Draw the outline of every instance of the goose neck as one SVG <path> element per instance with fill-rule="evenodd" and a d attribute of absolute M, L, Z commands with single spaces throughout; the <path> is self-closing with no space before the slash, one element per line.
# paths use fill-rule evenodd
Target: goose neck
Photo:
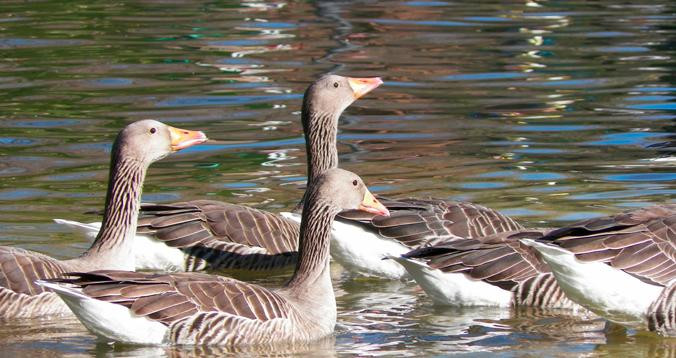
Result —
<path fill-rule="evenodd" d="M 100 267 L 102 263 L 107 268 L 133 269 L 134 263 L 132 248 L 136 229 L 143 183 L 147 168 L 143 163 L 133 158 L 121 156 L 113 156 L 109 177 L 109 181 L 105 203 L 105 209 L 100 231 L 91 247 L 83 255 L 82 259 L 93 259 L 106 262 L 98 262 Z"/>
<path fill-rule="evenodd" d="M 338 166 L 337 140 L 337 130 L 339 114 L 327 113 L 310 108 L 304 109 L 303 114 L 303 126 L 306 145 L 307 158 L 308 168 L 307 167 L 308 182 L 312 182 L 315 177 L 327 170 Z"/>
<path fill-rule="evenodd" d="M 303 211 L 300 230 L 300 234 L 298 258 L 294 274 L 286 286 L 300 292 L 304 292 L 313 291 L 313 287 L 324 291 L 327 281 L 330 288 L 330 276 L 328 275 L 329 263 L 329 255 L 331 227 L 333 219 L 338 212 L 333 206 L 323 201 L 319 200 L 310 196 L 306 206 Z"/>

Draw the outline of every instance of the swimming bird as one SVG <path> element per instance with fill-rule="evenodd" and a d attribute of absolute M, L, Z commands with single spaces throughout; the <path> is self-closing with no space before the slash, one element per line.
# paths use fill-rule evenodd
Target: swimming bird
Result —
<path fill-rule="evenodd" d="M 401 264 L 434 302 L 441 305 L 462 306 L 489 306 L 504 307 L 527 306 L 541 308 L 571 309 L 578 313 L 586 311 L 566 297 L 558 285 L 547 264 L 542 260 L 534 249 L 521 243 L 520 239 L 541 237 L 551 230 L 545 229 L 527 229 L 518 231 L 504 232 L 475 239 L 457 239 L 419 248 L 403 255 L 392 259 Z"/>
<path fill-rule="evenodd" d="M 137 258 L 137 269 L 152 269 L 170 271 L 191 271 L 232 268 L 250 270 L 264 270 L 290 267 L 296 263 L 300 214 L 286 214 L 296 219 L 290 220 L 280 213 L 272 213 L 245 206 L 210 200 L 195 200 L 170 204 L 143 205 L 143 216 L 139 220 L 137 244 L 147 248 L 136 252 L 144 256 Z M 308 181 L 327 170 L 338 166 L 337 140 L 338 120 L 343 111 L 356 100 L 382 84 L 381 78 L 353 78 L 330 74 L 320 77 L 308 87 L 304 95 L 301 116 L 307 152 L 307 169 Z M 89 233 L 95 232 L 99 229 L 97 223 L 85 224 L 58 219 L 59 222 Z"/>
<path fill-rule="evenodd" d="M 549 265 L 560 286 L 569 298 L 602 317 L 625 326 L 646 329 L 670 336 L 676 335 L 676 301 L 674 284 L 676 277 L 676 204 L 664 204 L 628 211 L 610 216 L 590 219 L 555 230 L 536 240 L 528 239 L 522 241 L 537 250 Z"/>
<path fill-rule="evenodd" d="M 65 305 L 55 294 L 34 283 L 37 279 L 58 277 L 62 273 L 70 271 L 86 271 L 98 269 L 122 269 L 131 270 L 135 269 L 133 241 L 139 208 L 142 185 L 149 165 L 175 151 L 206 141 L 206 136 L 201 132 L 174 128 L 154 120 L 144 120 L 130 124 L 120 131 L 113 145 L 109 176 L 102 227 L 90 248 L 77 258 L 66 260 L 58 260 L 43 254 L 15 247 L 0 246 L 0 318 L 24 318 L 58 314 L 71 314 Z"/>
<path fill-rule="evenodd" d="M 145 248 L 136 250 L 144 256 L 137 258 L 137 269 L 149 269 L 174 271 L 233 268 L 251 270 L 262 270 L 290 267 L 296 259 L 298 225 L 303 201 L 292 212 L 272 213 L 244 206 L 209 200 L 196 200 L 188 202 L 142 206 L 145 217 L 140 218 L 136 243 Z M 476 238 L 500 232 L 524 229 L 518 222 L 494 210 L 472 203 L 420 198 L 390 199 L 381 198 L 392 214 L 391 218 L 358 211 L 340 213 L 333 226 L 331 257 L 348 270 L 362 275 L 395 279 L 408 278 L 406 270 L 394 261 L 381 259 L 387 256 L 399 256 L 419 246 L 456 238 Z M 301 115 L 307 154 L 307 171 L 309 180 L 326 170 L 338 166 L 337 136 L 339 115 L 356 99 L 382 84 L 381 78 L 352 78 L 326 74 L 317 80 L 305 91 Z M 97 224 L 82 224 L 60 220 L 84 231 L 96 232 Z"/>
<path fill-rule="evenodd" d="M 393 260 L 382 260 L 387 257 L 398 257 L 416 248 L 467 238 L 480 238 L 498 233 L 524 229 L 519 223 L 493 209 L 473 203 L 432 198 L 411 198 L 395 199 L 379 198 L 391 212 L 391 216 L 387 217 L 353 211 L 346 211 L 339 214 L 335 224 L 332 245 L 332 257 L 345 268 L 362 275 L 393 279 L 411 279 L 406 269 Z"/>
<path fill-rule="evenodd" d="M 208 344 L 229 346 L 305 342 L 321 338 L 333 332 L 337 315 L 335 298 L 330 276 L 329 255 L 331 224 L 336 214 L 345 209 L 357 209 L 387 216 L 389 211 L 371 194 L 358 175 L 335 167 L 318 175 L 308 184 L 300 231 L 298 258 L 293 276 L 281 289 L 273 290 L 230 278 L 199 273 L 149 274 L 120 271 L 100 271 L 68 274 L 71 278 L 49 280 L 41 283 L 57 292 L 90 331 L 107 340 L 143 344 Z"/>

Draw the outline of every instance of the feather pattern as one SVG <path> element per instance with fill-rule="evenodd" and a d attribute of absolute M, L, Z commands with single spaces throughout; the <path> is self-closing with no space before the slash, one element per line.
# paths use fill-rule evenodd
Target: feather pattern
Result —
<path fill-rule="evenodd" d="M 397 199 L 380 198 L 392 213 L 389 217 L 377 216 L 367 213 L 346 211 L 338 215 L 340 219 L 360 222 L 383 237 L 398 241 L 411 248 L 423 245 L 430 245 L 451 240 L 463 238 L 478 238 L 485 237 L 498 233 L 523 229 L 521 225 L 512 219 L 492 209 L 479 205 L 467 202 L 448 201 L 436 199 L 419 199 L 415 198 Z"/>
<path fill-rule="evenodd" d="M 129 263 L 126 259 L 130 256 L 122 254 L 131 248 L 130 242 L 134 234 L 134 226 L 138 212 L 140 189 L 145 173 L 145 168 L 137 161 L 126 158 L 121 158 L 114 162 L 116 170 L 111 170 L 111 180 L 106 201 L 107 209 L 103 220 L 105 224 L 90 248 L 78 258 L 61 261 L 42 254 L 18 248 L 0 246 L 0 317 L 9 318 L 24 318 L 48 315 L 69 315 L 70 311 L 62 301 L 53 293 L 35 283 L 37 279 L 58 278 L 63 272 L 86 269 L 94 267 L 109 268 L 133 268 L 133 262 Z"/>
<path fill-rule="evenodd" d="M 658 298 L 651 305 L 648 311 L 647 317 L 649 330 L 653 331 L 666 336 L 676 336 L 676 284 L 672 284 L 664 288 L 664 289 Z"/>
<path fill-rule="evenodd" d="M 676 301 L 674 284 L 676 276 L 676 204 L 664 204 L 624 212 L 606 217 L 590 219 L 552 231 L 539 240 L 528 243 L 538 249 L 552 265 L 559 280 L 577 301 L 608 319 L 625 324 L 645 328 L 669 336 L 676 336 Z"/>
<path fill-rule="evenodd" d="M 296 264 L 299 228 L 298 224 L 279 215 L 243 206 L 223 202 L 204 200 L 197 200 L 188 202 L 165 205 L 143 204 L 143 217 L 139 219 L 138 233 L 149 235 L 171 247 L 180 248 L 185 254 L 184 271 L 197 271 L 209 269 L 223 269 L 268 270 L 286 267 Z M 313 97 L 305 93 L 301 118 L 305 134 L 309 181 L 328 169 L 338 167 L 338 157 L 336 145 L 338 119 L 342 111 L 330 113 L 325 111 L 313 102 Z M 300 210 L 305 199 L 301 199 L 298 208 Z"/>
<path fill-rule="evenodd" d="M 68 273 L 65 278 L 51 280 L 46 284 L 60 283 L 57 290 L 60 294 L 69 293 L 63 298 L 68 302 L 73 297 L 95 302 L 105 302 L 118 310 L 120 306 L 127 309 L 121 316 L 160 331 L 150 334 L 163 340 L 154 343 L 239 345 L 244 344 L 263 344 L 277 342 L 303 342 L 324 337 L 333 331 L 337 317 L 335 300 L 329 272 L 329 255 L 331 224 L 344 199 L 346 207 L 357 207 L 369 194 L 363 184 L 359 185 L 353 174 L 336 168 L 319 176 L 309 188 L 300 231 L 299 254 L 294 274 L 284 287 L 275 291 L 229 278 L 198 273 L 152 274 L 106 270 L 84 273 Z M 114 321 L 116 317 L 105 317 L 104 309 L 99 312 L 78 312 L 77 316 L 90 330 L 109 338 L 124 337 L 114 327 L 99 323 Z M 148 332 L 141 332 L 137 341 L 132 337 L 130 342 L 147 342 Z M 74 309 L 84 310 L 96 304 L 71 304 Z M 362 196 L 355 195 L 356 190 L 362 190 Z M 118 327 L 129 327 L 122 324 Z"/>
<path fill-rule="evenodd" d="M 238 269 L 259 270 L 272 269 L 294 265 L 297 255 L 297 240 L 299 229 L 298 224 L 275 214 L 239 205 L 207 200 L 198 200 L 189 202 L 166 205 L 143 205 L 144 216 L 139 219 L 138 233 L 151 235 L 168 246 L 181 249 L 185 254 L 184 270 L 189 271 L 234 268 Z"/>
<path fill-rule="evenodd" d="M 604 262 L 612 267 L 623 271 L 651 284 L 666 285 L 676 278 L 676 205 L 660 205 L 624 212 L 613 216 L 591 219 L 550 232 L 542 238 L 571 252 L 581 261 L 590 262 Z"/>
<path fill-rule="evenodd" d="M 80 256 L 69 260 L 58 260 L 45 255 L 18 248 L 0 247 L 0 317 L 6 318 L 21 317 L 35 317 L 54 314 L 69 314 L 67 307 L 53 292 L 36 284 L 35 280 L 55 278 L 68 271 L 80 271 L 94 269 L 134 269 L 135 263 L 133 248 L 142 187 L 148 165 L 172 152 L 170 130 L 178 130 L 152 120 L 144 120 L 128 125 L 117 136 L 112 149 L 107 191 L 102 225 L 91 247 Z M 194 134 L 206 139 L 202 133 L 181 130 L 184 135 Z M 159 128 L 159 134 L 149 139 L 148 133 L 156 133 Z M 192 140 L 195 145 L 199 141 Z"/>
<path fill-rule="evenodd" d="M 541 236 L 546 230 L 527 230 L 498 233 L 477 239 L 459 239 L 411 251 L 404 256 L 408 258 L 424 259 L 431 269 L 437 269 L 450 274 L 462 274 L 473 280 L 479 280 L 512 292 L 512 304 L 516 306 L 530 306 L 542 308 L 580 308 L 563 294 L 555 280 L 549 268 L 540 258 L 535 250 L 521 243 L 518 239 Z"/>

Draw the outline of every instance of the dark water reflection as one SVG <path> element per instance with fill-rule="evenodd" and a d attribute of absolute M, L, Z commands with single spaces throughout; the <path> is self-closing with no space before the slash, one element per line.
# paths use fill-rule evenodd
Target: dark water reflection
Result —
<path fill-rule="evenodd" d="M 87 247 L 88 242 L 51 223 L 53 217 L 90 221 L 96 218 L 86 212 L 99 209 L 103 198 L 110 142 L 119 128 L 130 121 L 152 117 L 179 126 L 202 129 L 222 143 L 190 149 L 152 167 L 145 189 L 145 200 L 159 202 L 201 198 L 220 199 L 271 210 L 287 209 L 297 202 L 304 180 L 305 158 L 298 116 L 303 89 L 318 74 L 329 71 L 358 76 L 383 76 L 386 84 L 353 105 L 342 118 L 339 146 L 343 167 L 360 173 L 375 191 L 395 196 L 431 196 L 472 201 L 499 209 L 529 225 L 554 225 L 647 204 L 675 201 L 673 160 L 675 105 L 674 61 L 675 7 L 671 1 L 633 2 L 524 1 L 520 2 L 372 1 L 347 2 L 159 1 L 81 3 L 4 1 L 0 25 L 0 242 L 71 258 Z M 300 355 L 463 354 L 497 352 L 506 356 L 571 354 L 644 356 L 671 356 L 674 351 L 672 340 L 606 326 L 601 322 L 557 315 L 485 309 L 436 309 L 414 285 L 353 278 L 336 268 L 335 278 L 341 325 L 334 340 L 288 352 Z M 178 356 L 221 354 L 217 349 L 141 348 L 100 345 L 75 322 L 26 321 L 0 325 L 0 345 L 4 353 L 127 356 L 163 355 Z"/>

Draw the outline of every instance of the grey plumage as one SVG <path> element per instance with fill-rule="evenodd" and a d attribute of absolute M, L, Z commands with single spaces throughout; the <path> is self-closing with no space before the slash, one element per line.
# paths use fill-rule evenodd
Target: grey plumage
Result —
<path fill-rule="evenodd" d="M 172 131 L 179 131 L 156 121 L 147 120 L 134 123 L 124 128 L 117 137 L 112 149 L 109 179 L 102 227 L 91 247 L 79 257 L 68 260 L 57 260 L 46 255 L 22 249 L 9 247 L 0 247 L 0 318 L 31 317 L 71 313 L 54 293 L 34 283 L 37 279 L 54 278 L 67 271 L 81 271 L 99 268 L 122 269 L 133 269 L 134 265 L 131 241 L 134 235 L 139 208 L 142 184 L 149 164 L 176 150 L 173 146 L 185 145 L 185 142 L 174 141 Z M 203 138 L 191 138 L 195 143 L 207 140 L 201 132 L 192 132 L 180 130 Z"/>
<path fill-rule="evenodd" d="M 85 295 L 89 298 L 127 307 L 134 314 L 162 324 L 167 327 L 165 338 L 168 343 L 183 344 L 216 344 L 233 346 L 245 344 L 263 344 L 277 342 L 303 342 L 323 337 L 333 331 L 337 313 L 329 271 L 329 244 L 331 225 L 334 217 L 340 210 L 361 207 L 368 204 L 371 209 L 379 208 L 381 214 L 387 214 L 382 206 L 373 199 L 367 200 L 369 194 L 359 176 L 339 169 L 331 169 L 317 176 L 308 188 L 307 200 L 301 224 L 298 261 L 293 276 L 283 288 L 273 291 L 260 286 L 223 277 L 198 273 L 148 274 L 119 271 L 102 271 L 68 274 L 69 278 L 52 280 L 79 288 L 77 295 Z M 95 312 L 77 316 L 91 318 Z M 82 321 L 88 326 L 93 323 L 86 320 Z M 74 306 L 85 310 L 86 305 Z"/>
<path fill-rule="evenodd" d="M 405 257 L 425 260 L 430 268 L 440 270 L 444 272 L 463 274 L 474 280 L 480 280 L 512 292 L 512 305 L 517 306 L 529 306 L 541 308 L 580 308 L 565 296 L 556 282 L 549 268 L 540 258 L 534 249 L 523 244 L 519 240 L 525 238 L 535 238 L 540 237 L 548 231 L 544 229 L 525 230 L 504 232 L 474 239 L 458 239 L 428 247 L 424 247 L 407 253 Z"/>
<path fill-rule="evenodd" d="M 166 205 L 143 205 L 143 216 L 139 220 L 139 234 L 150 235 L 172 247 L 179 247 L 186 255 L 183 269 L 187 271 L 231 268 L 251 270 L 264 270 L 288 267 L 296 263 L 299 228 L 298 224 L 279 215 L 238 205 L 215 201 L 198 200 Z M 357 98 L 379 85 L 379 79 L 368 79 L 373 81 L 363 93 L 351 86 L 350 81 L 359 80 L 333 75 L 327 75 L 321 77 L 309 86 L 304 95 L 301 116 L 306 145 L 308 181 L 327 170 L 338 166 L 338 155 L 336 146 L 338 120 L 342 112 Z M 303 199 L 298 206 L 302 207 Z"/>
<path fill-rule="evenodd" d="M 558 245 L 572 252 L 579 260 L 604 262 L 615 268 L 622 270 L 636 277 L 649 283 L 664 286 L 676 278 L 676 209 L 676 205 L 658 205 L 625 212 L 611 216 L 586 220 L 551 232 L 544 236 L 542 240 Z"/>
<path fill-rule="evenodd" d="M 366 213 L 346 212 L 339 214 L 339 219 L 354 221 L 360 223 L 369 229 L 386 238 L 399 241 L 406 246 L 413 248 L 423 245 L 427 246 L 451 240 L 467 238 L 482 238 L 498 233 L 524 229 L 519 223 L 495 210 L 474 203 L 451 201 L 436 199 L 405 198 L 401 199 L 381 198 L 383 203 L 391 212 L 391 217 L 381 217 Z"/>
<path fill-rule="evenodd" d="M 661 292 L 643 313 L 648 329 L 664 335 L 676 336 L 676 300 L 674 284 L 676 277 L 676 205 L 664 204 L 628 211 L 607 217 L 590 219 L 555 230 L 544 236 L 541 241 L 564 248 L 575 256 L 579 261 L 604 263 L 617 270 L 622 271 L 656 288 L 661 288 Z"/>

